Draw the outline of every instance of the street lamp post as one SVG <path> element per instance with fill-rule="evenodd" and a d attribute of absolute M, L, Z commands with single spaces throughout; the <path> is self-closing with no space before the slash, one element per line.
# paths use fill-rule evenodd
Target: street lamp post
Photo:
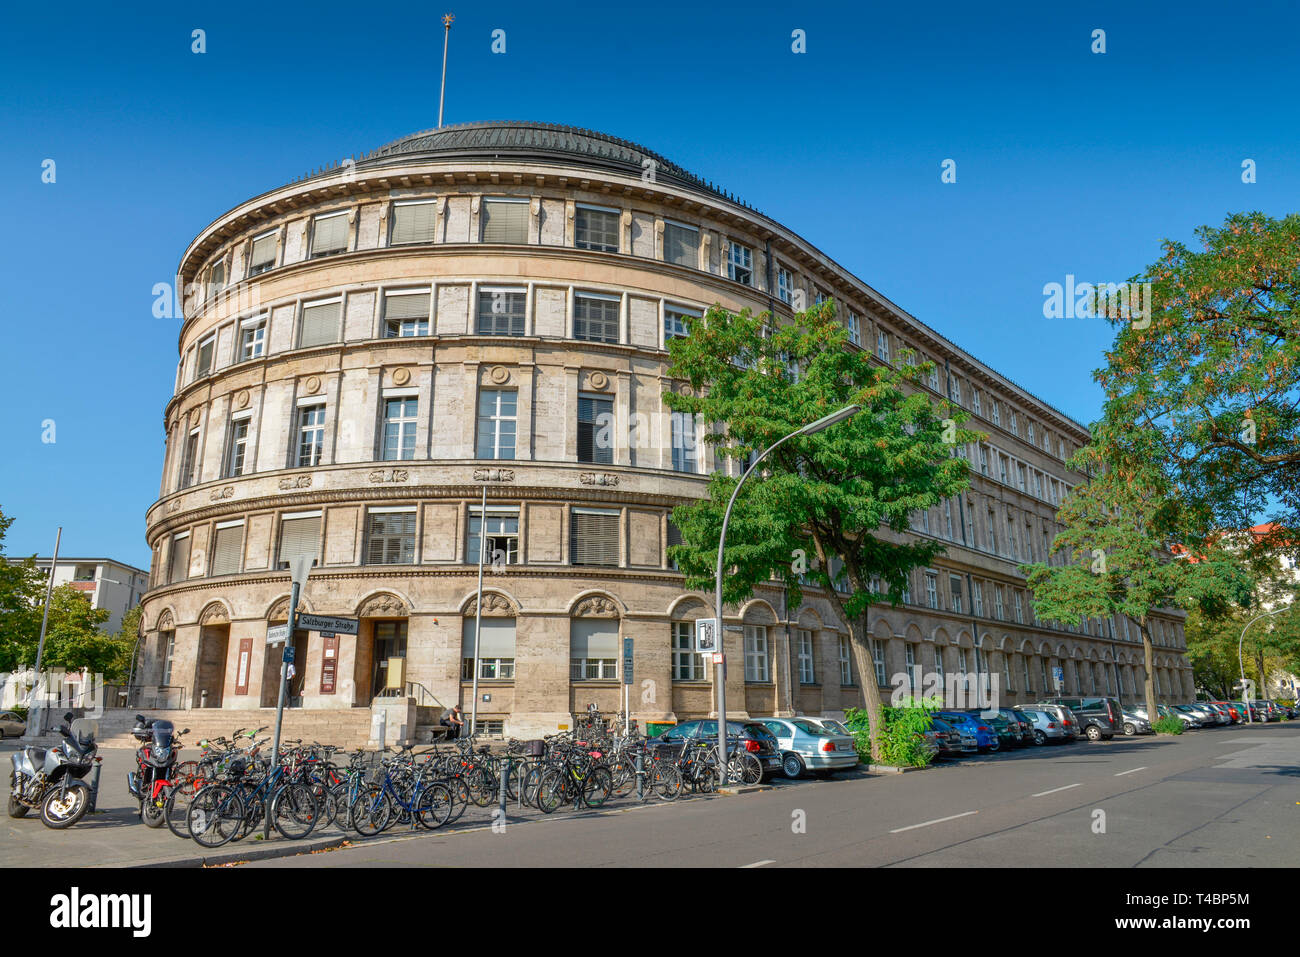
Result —
<path fill-rule="evenodd" d="M 287 690 L 287 668 L 290 651 L 293 645 L 298 622 L 298 607 L 301 594 L 311 570 L 313 559 L 310 555 L 300 555 L 290 560 L 292 583 L 287 625 L 288 629 L 281 658 L 279 691 L 277 705 L 271 765 L 267 775 L 273 775 L 278 765 L 283 713 Z M 265 794 L 265 813 L 263 840 L 269 839 L 271 826 L 271 793 Z M 381 740 L 380 747 L 385 746 Z"/>
<path fill-rule="evenodd" d="M 718 649 L 720 653 L 714 667 L 715 682 L 717 690 L 719 787 L 726 783 L 727 751 L 725 672 L 725 630 L 723 626 L 723 600 L 722 596 L 723 560 L 727 528 L 734 503 L 741 488 L 746 480 L 769 454 L 788 440 L 797 436 L 813 434 L 824 430 L 856 414 L 861 408 L 857 405 L 850 405 L 804 426 L 786 435 L 761 453 L 745 471 L 731 494 L 724 514 L 717 555 L 715 586 L 715 617 Z"/>
<path fill-rule="evenodd" d="M 62 527 L 58 526 L 47 582 L 47 588 L 34 671 L 33 694 L 29 701 L 28 719 L 26 736 L 43 733 L 43 709 L 36 695 L 47 693 L 41 687 L 41 671 L 48 621 L 61 538 Z"/>
<path fill-rule="evenodd" d="M 1239 641 L 1239 662 L 1244 710 L 1246 711 L 1248 723 L 1253 723 L 1250 704 L 1246 697 L 1247 693 L 1247 688 L 1244 670 L 1244 662 L 1243 651 L 1245 634 L 1249 627 L 1257 621 L 1292 609 L 1289 603 L 1278 608 L 1260 615 L 1248 622 L 1243 629 Z M 1261 673 L 1261 681 L 1266 680 Z"/>

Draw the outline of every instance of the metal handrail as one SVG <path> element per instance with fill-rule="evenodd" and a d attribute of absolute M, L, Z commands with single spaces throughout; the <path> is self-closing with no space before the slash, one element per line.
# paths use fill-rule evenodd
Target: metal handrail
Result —
<path fill-rule="evenodd" d="M 421 683 L 417 681 L 407 681 L 406 688 L 412 697 L 417 697 L 413 692 L 417 687 L 423 694 L 417 698 L 416 702 L 417 706 L 429 706 L 424 703 L 425 698 L 432 701 L 434 706 L 442 708 L 443 706 L 439 699 L 425 686 Z"/>

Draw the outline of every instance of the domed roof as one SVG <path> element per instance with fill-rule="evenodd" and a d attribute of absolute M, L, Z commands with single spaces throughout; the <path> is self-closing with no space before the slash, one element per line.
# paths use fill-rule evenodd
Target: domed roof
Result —
<path fill-rule="evenodd" d="M 583 165 L 613 170 L 641 177 L 645 170 L 652 169 L 655 181 L 671 183 L 713 195 L 752 209 L 738 199 L 660 155 L 640 145 L 596 131 L 561 125 L 518 121 L 498 121 L 460 124 L 414 133 L 374 150 L 356 161 L 356 169 L 371 169 L 415 156 L 451 156 L 484 159 L 506 158 L 525 159 L 537 162 L 578 160 Z"/>

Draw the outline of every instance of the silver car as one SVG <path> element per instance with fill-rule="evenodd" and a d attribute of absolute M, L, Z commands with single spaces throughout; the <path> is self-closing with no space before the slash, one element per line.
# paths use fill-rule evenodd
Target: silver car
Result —
<path fill-rule="evenodd" d="M 26 731 L 26 722 L 13 712 L 0 712 L 0 739 L 21 737 Z"/>
<path fill-rule="evenodd" d="M 1127 736 L 1131 736 L 1141 734 L 1149 734 L 1154 733 L 1150 723 L 1143 717 L 1131 711 L 1126 711 L 1122 712 L 1123 722 L 1123 733 Z"/>
<path fill-rule="evenodd" d="M 828 776 L 835 771 L 856 766 L 859 762 L 855 739 L 850 734 L 833 731 L 815 719 L 797 717 L 757 719 L 776 737 L 781 752 L 782 770 L 788 778 L 797 778 L 810 769 L 822 777 Z"/>
<path fill-rule="evenodd" d="M 1068 706 L 1050 703 L 1039 703 L 1030 706 L 1035 710 L 1047 713 L 1063 726 L 1066 732 L 1066 740 L 1072 740 L 1077 736 L 1083 736 L 1085 732 L 1083 723 Z"/>
<path fill-rule="evenodd" d="M 1042 745 L 1051 741 L 1062 742 L 1073 738 L 1056 715 L 1051 714 L 1046 711 L 1026 708 L 1018 709 L 1029 718 L 1032 724 L 1032 736 L 1035 744 Z"/>

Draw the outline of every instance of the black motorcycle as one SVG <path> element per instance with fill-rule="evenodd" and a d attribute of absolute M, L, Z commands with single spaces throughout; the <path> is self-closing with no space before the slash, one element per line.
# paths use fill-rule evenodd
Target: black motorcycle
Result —
<path fill-rule="evenodd" d="M 139 802 L 139 811 L 142 822 L 148 827 L 159 828 L 165 824 L 167 800 L 175 783 L 174 776 L 178 763 L 181 746 L 179 736 L 188 733 L 189 729 L 176 733 L 173 723 L 164 719 L 149 719 L 137 714 L 132 736 L 142 744 L 136 751 L 137 769 L 128 773 L 128 790 Z"/>
<path fill-rule="evenodd" d="M 94 807 L 97 794 L 100 765 L 93 726 L 73 728 L 73 714 L 69 712 L 64 715 L 66 724 L 56 729 L 65 740 L 62 745 L 49 749 L 26 747 L 12 755 L 11 790 L 8 801 L 8 815 L 13 818 L 23 817 L 32 809 L 39 807 L 42 821 L 48 828 L 63 829 L 72 826 Z M 92 772 L 90 783 L 82 779 Z"/>

